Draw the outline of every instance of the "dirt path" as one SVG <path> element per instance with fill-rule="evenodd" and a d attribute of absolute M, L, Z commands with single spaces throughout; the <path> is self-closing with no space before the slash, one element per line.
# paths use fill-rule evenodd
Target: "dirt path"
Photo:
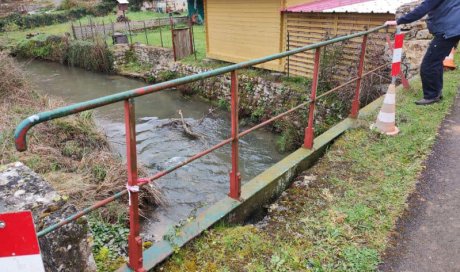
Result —
<path fill-rule="evenodd" d="M 395 238 L 395 247 L 388 251 L 380 268 L 383 271 L 406 271 L 429 272 L 444 271 L 448 272 L 460 271 L 460 97 L 458 97 L 451 113 L 444 121 L 432 153 L 427 162 L 426 169 L 421 177 L 417 192 L 410 200 L 409 212 L 405 215 L 403 220 L 398 223 L 398 234 Z"/>

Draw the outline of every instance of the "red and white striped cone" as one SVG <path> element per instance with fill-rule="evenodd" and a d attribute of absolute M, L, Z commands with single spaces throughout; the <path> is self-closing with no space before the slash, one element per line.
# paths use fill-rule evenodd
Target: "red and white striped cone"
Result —
<path fill-rule="evenodd" d="M 395 36 L 395 40 L 393 53 L 392 64 L 392 70 L 391 74 L 393 79 L 394 79 L 398 76 L 401 71 L 401 66 L 402 54 L 404 39 L 404 34 L 399 33 L 399 29 L 396 35 Z"/>
<path fill-rule="evenodd" d="M 396 126 L 395 122 L 396 116 L 396 89 L 394 84 L 391 84 L 388 89 L 381 109 L 377 117 L 377 121 L 373 127 L 378 130 L 378 131 L 387 135 L 393 136 L 398 134 L 399 130 Z"/>
<path fill-rule="evenodd" d="M 402 50 L 404 38 L 404 34 L 400 34 L 399 29 L 395 37 L 395 44 L 393 53 L 392 68 L 392 81 L 385 96 L 383 104 L 381 109 L 377 117 L 377 122 L 371 127 L 376 129 L 380 132 L 387 135 L 393 136 L 398 134 L 399 130 L 396 126 L 396 85 L 395 87 L 396 80 L 396 76 L 401 72 L 401 68 Z"/>

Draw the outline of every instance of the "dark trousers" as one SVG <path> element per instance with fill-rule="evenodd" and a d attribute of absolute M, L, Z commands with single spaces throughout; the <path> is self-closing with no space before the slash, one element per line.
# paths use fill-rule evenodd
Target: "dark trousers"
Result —
<path fill-rule="evenodd" d="M 424 97 L 426 99 L 432 99 L 437 97 L 442 94 L 443 84 L 443 70 L 444 72 L 443 63 L 444 59 L 450 54 L 452 48 L 456 46 L 460 39 L 460 35 L 452 38 L 446 39 L 441 36 L 435 36 L 428 49 L 425 55 L 421 65 L 421 69 L 420 73 L 422 81 Z"/>

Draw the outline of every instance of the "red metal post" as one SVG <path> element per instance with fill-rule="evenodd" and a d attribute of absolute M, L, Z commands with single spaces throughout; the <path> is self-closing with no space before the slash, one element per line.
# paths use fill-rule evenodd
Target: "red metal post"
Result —
<path fill-rule="evenodd" d="M 126 140 L 127 156 L 127 160 L 128 182 L 127 187 L 129 194 L 129 207 L 130 229 L 130 233 L 128 239 L 129 267 L 136 272 L 143 272 L 147 271 L 143 268 L 142 247 L 142 240 L 140 236 L 139 207 L 139 193 L 138 180 L 137 161 L 136 142 L 135 119 L 134 99 L 124 100 L 125 120 Z"/>
<path fill-rule="evenodd" d="M 357 77 L 358 77 L 355 94 L 354 99 L 352 103 L 352 105 L 350 117 L 353 118 L 357 118 L 359 113 L 360 105 L 360 93 L 361 89 L 362 77 L 364 66 L 366 52 L 368 35 L 364 35 L 361 47 L 360 59 L 358 69 Z"/>
<path fill-rule="evenodd" d="M 229 196 L 234 199 L 239 200 L 241 193 L 241 177 L 240 173 L 238 169 L 239 156 L 238 143 L 239 139 L 238 132 L 239 131 L 238 126 L 238 108 L 239 110 L 238 101 L 238 77 L 236 71 L 232 71 L 231 74 L 231 125 L 232 147 L 232 156 L 231 160 L 232 164 L 232 169 L 230 173 L 230 191 Z"/>
<path fill-rule="evenodd" d="M 303 147 L 308 149 L 312 149 L 313 145 L 314 135 L 314 115 L 316 99 L 316 95 L 318 84 L 319 75 L 320 59 L 321 49 L 322 48 L 318 47 L 315 52 L 315 58 L 313 76 L 312 87 L 311 92 L 311 96 L 310 98 L 311 100 L 309 108 L 309 113 L 308 126 L 305 130 L 304 146 Z"/>

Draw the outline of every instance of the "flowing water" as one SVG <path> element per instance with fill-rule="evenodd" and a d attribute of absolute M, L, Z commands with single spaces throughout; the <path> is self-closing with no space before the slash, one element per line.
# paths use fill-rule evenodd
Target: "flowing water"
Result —
<path fill-rule="evenodd" d="M 185 98 L 178 91 L 168 90 L 135 99 L 138 162 L 145 167 L 150 175 L 174 165 L 197 153 L 206 149 L 230 137 L 230 121 L 228 112 L 217 111 L 203 119 L 208 112 L 211 106 L 197 98 Z M 225 197 L 229 190 L 230 146 L 225 147 L 198 160 L 156 181 L 168 204 L 157 208 L 149 214 L 143 225 L 143 234 L 151 239 L 158 240 L 165 234 L 167 226 L 186 219 L 210 205 Z M 76 68 L 71 68 L 55 63 L 34 61 L 25 65 L 31 80 L 43 93 L 63 98 L 68 104 L 87 100 L 143 86 L 143 82 L 118 76 L 105 75 L 89 72 Z M 260 130 L 240 140 L 240 169 L 244 183 L 282 158 L 275 148 L 276 137 L 268 132 Z M 125 139 L 123 103 L 118 103 L 97 109 L 95 113 L 96 121 L 106 134 L 114 150 L 125 158 Z M 184 135 L 180 128 L 169 125 L 172 118 L 179 118 L 177 110 L 181 110 L 187 123 L 191 124 L 194 132 L 204 135 L 201 139 L 192 140 Z"/>

